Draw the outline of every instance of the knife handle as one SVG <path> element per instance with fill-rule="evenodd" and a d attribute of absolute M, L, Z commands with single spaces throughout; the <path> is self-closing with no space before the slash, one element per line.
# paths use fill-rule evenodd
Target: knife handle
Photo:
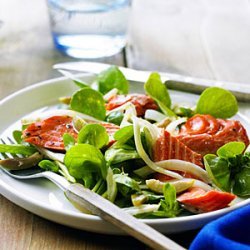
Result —
<path fill-rule="evenodd" d="M 68 199 L 79 207 L 86 209 L 90 211 L 94 214 L 99 216 L 103 219 L 118 227 L 127 233 L 154 249 L 161 250 L 173 249 L 174 250 L 182 250 L 186 248 L 184 248 L 165 236 L 146 224 L 132 216 L 101 196 L 86 188 L 80 184 L 71 184 L 64 193 Z"/>
<path fill-rule="evenodd" d="M 221 82 L 194 78 L 173 75 L 172 77 L 171 75 L 171 80 L 167 79 L 167 80 L 163 78 L 168 89 L 178 90 L 181 91 L 198 94 L 202 93 L 206 88 L 211 87 L 219 87 L 224 88 L 228 90 L 233 93 L 237 100 L 241 102 L 249 102 L 250 100 L 250 85 L 245 84 L 241 83 L 236 83 L 234 84 L 230 82 L 226 82 L 222 83 Z"/>

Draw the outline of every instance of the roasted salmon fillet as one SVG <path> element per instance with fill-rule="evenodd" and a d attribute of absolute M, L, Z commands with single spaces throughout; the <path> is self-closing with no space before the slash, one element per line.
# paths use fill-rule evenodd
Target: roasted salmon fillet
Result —
<path fill-rule="evenodd" d="M 54 116 L 49 118 L 48 118 L 41 121 L 30 124 L 23 132 L 23 139 L 27 142 L 39 146 L 54 150 L 64 151 L 63 136 L 66 133 L 70 134 L 77 140 L 78 132 L 74 129 L 73 122 L 73 118 L 69 116 Z M 119 126 L 113 124 L 107 123 L 101 123 L 99 124 L 105 127 L 108 134 L 112 137 L 115 132 L 119 129 Z"/>
<path fill-rule="evenodd" d="M 162 130 L 162 135 L 159 137 L 154 146 L 153 153 L 153 160 L 155 161 L 159 161 L 171 159 L 177 159 L 187 161 L 203 167 L 202 156 L 192 150 L 177 138 L 173 136 L 172 137 L 168 131 Z"/>
<path fill-rule="evenodd" d="M 206 191 L 202 189 L 197 187 L 194 187 L 189 189 L 190 190 L 186 192 L 177 197 L 177 200 L 185 205 L 193 207 L 203 212 L 208 212 L 213 211 L 227 207 L 229 204 L 236 196 L 230 193 L 217 191 L 217 190 Z"/>
<path fill-rule="evenodd" d="M 217 119 L 209 115 L 202 115 L 198 114 L 187 120 L 187 121 L 183 126 L 182 124 L 179 134 L 175 137 L 179 140 L 192 150 L 203 156 L 209 153 L 215 153 L 220 147 L 229 142 L 235 141 L 239 141 L 245 143 L 246 147 L 249 145 L 249 139 L 246 130 L 239 121 L 222 119 Z"/>
<path fill-rule="evenodd" d="M 142 94 L 130 94 L 128 95 L 116 95 L 110 98 L 107 103 L 106 106 L 106 110 L 108 110 L 109 111 L 121 106 L 126 103 L 130 102 L 134 105 L 135 105 L 137 116 L 143 117 L 147 109 L 154 109 L 154 110 L 158 109 L 158 107 L 154 100 L 150 97 L 146 95 Z"/>

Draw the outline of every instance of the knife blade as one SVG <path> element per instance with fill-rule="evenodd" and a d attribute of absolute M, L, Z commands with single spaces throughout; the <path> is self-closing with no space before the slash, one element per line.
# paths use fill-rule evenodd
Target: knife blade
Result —
<path fill-rule="evenodd" d="M 197 78 L 176 74 L 164 72 L 158 72 L 161 76 L 162 81 L 166 84 L 167 88 L 187 92 L 200 94 L 204 90 L 209 87 L 220 87 L 226 89 L 230 91 L 234 94 L 238 101 L 245 102 L 250 102 L 250 84 L 244 83 L 229 82 L 204 79 Z M 67 62 L 53 65 L 53 69 L 61 69 L 89 73 L 98 74 L 102 71 L 107 69 L 111 66 L 110 64 L 91 62 L 80 61 L 78 62 Z M 146 82 L 151 72 L 152 71 L 146 71 L 131 69 L 132 68 L 119 67 L 127 79 L 127 80 L 135 82 Z"/>

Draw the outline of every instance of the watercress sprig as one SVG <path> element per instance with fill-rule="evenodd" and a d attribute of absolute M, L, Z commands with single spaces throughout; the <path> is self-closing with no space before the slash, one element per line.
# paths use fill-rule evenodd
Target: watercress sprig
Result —
<path fill-rule="evenodd" d="M 195 112 L 199 114 L 209 114 L 217 118 L 229 118 L 235 115 L 238 111 L 238 106 L 237 101 L 234 95 L 229 91 L 222 88 L 216 87 L 210 87 L 203 91 L 199 98 L 199 99 L 196 106 L 196 110 Z"/>
<path fill-rule="evenodd" d="M 232 192 L 239 196 L 250 196 L 250 153 L 243 153 L 245 148 L 244 143 L 240 142 L 229 142 L 217 150 L 217 155 L 213 154 L 209 154 L 205 155 L 204 159 L 205 167 L 210 177 L 215 185 L 221 189 L 228 192 Z"/>

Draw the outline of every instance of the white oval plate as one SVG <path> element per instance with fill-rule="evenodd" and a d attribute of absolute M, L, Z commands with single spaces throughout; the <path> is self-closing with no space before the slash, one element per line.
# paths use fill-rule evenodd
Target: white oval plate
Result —
<path fill-rule="evenodd" d="M 77 210 L 65 197 L 62 191 L 52 183 L 45 179 L 21 181 L 12 178 L 0 171 L 0 190 L 1 194 L 14 203 L 33 213 L 52 221 L 72 227 L 89 231 L 110 234 L 124 234 L 122 231 L 113 226 L 96 216 L 82 213 Z M 37 109 L 47 106 L 58 104 L 58 98 L 62 96 L 67 96 L 74 92 L 77 88 L 71 81 L 64 78 L 58 78 L 33 85 L 15 93 L 9 96 L 0 102 L 0 115 L 1 119 L 0 128 L 0 132 L 1 136 L 9 132 L 14 123 L 24 116 Z M 164 233 L 173 233 L 200 228 L 207 223 L 237 208 L 250 203 L 250 199 L 242 201 L 231 207 L 208 213 L 183 217 L 160 219 L 145 219 L 143 221 L 156 229 Z M 176 102 L 180 102 L 193 103 L 197 99 L 196 95 L 173 91 L 171 93 L 172 99 Z M 142 84 L 133 84 L 131 87 L 131 92 L 143 92 L 143 88 Z M 247 124 L 247 120 L 237 117 L 250 132 L 249 124 Z M 250 114 L 250 109 L 245 106 L 241 111 L 246 114 Z M 82 77 L 86 82 L 93 79 L 89 76 Z"/>

